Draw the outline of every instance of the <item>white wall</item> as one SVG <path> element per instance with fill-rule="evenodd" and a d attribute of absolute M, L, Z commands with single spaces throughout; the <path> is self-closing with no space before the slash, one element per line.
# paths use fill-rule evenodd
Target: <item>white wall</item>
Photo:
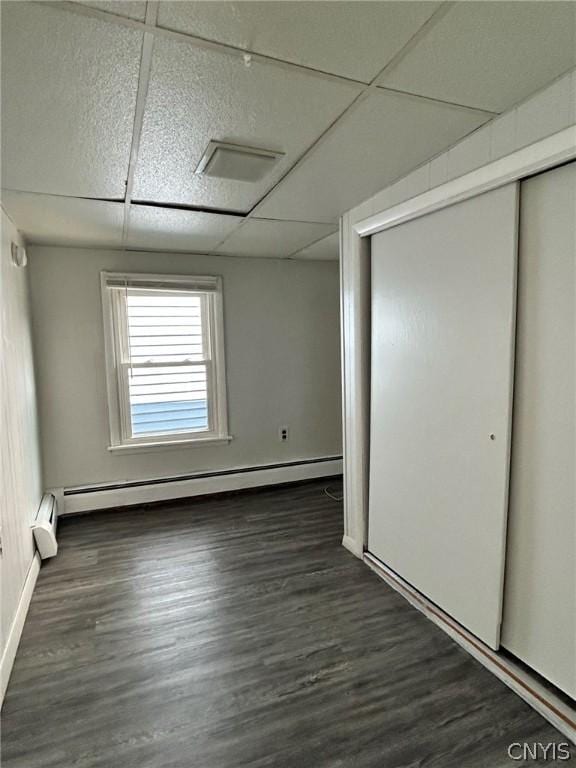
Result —
<path fill-rule="evenodd" d="M 0 514 L 2 553 L 0 558 L 1 600 L 0 649 L 2 653 L 2 695 L 12 663 L 18 640 L 19 633 L 14 623 L 25 582 L 33 562 L 34 548 L 30 525 L 39 505 L 42 492 L 40 460 L 36 413 L 36 401 L 28 293 L 28 268 L 18 268 L 11 263 L 11 241 L 22 243 L 11 221 L 2 211 L 0 293 L 1 321 L 1 367 L 0 390 L 1 413 L 0 440 L 1 463 L 0 468 Z"/>
<path fill-rule="evenodd" d="M 34 331 L 37 356 L 45 487 L 67 487 L 113 481 L 141 479 L 341 454 L 338 268 L 336 263 L 198 256 L 180 254 L 111 251 L 49 247 L 29 247 Z M 106 449 L 109 444 L 102 316 L 99 274 L 101 270 L 221 275 L 223 279 L 229 430 L 235 439 L 227 446 L 167 448 L 148 453 L 112 454 Z M 281 444 L 277 435 L 280 424 L 290 426 L 290 441 Z"/>

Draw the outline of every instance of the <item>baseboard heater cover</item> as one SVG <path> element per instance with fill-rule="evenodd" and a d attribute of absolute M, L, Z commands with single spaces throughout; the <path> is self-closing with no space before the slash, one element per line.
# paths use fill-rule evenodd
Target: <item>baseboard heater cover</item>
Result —
<path fill-rule="evenodd" d="M 51 493 L 46 493 L 42 498 L 36 517 L 31 526 L 38 551 L 42 559 L 53 557 L 57 554 L 58 546 L 56 535 L 58 512 L 56 497 Z"/>
<path fill-rule="evenodd" d="M 68 488 L 64 489 L 63 495 L 68 496 L 105 491 L 123 490 L 129 488 L 134 488 L 200 479 L 213 478 L 259 471 L 289 468 L 342 460 L 342 456 L 326 457 L 279 463 L 201 472 L 191 474 L 171 476 L 159 478 L 139 480 L 91 486 Z"/>
<path fill-rule="evenodd" d="M 270 464 L 240 467 L 150 479 L 132 480 L 95 485 L 53 489 L 63 501 L 60 515 L 155 502 L 271 485 L 297 482 L 309 479 L 342 475 L 342 456 L 330 456 Z"/>

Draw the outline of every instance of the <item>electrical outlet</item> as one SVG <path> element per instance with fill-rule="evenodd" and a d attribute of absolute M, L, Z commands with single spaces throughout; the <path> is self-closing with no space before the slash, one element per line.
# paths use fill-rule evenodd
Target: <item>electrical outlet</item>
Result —
<path fill-rule="evenodd" d="M 289 430 L 288 426 L 282 426 L 280 427 L 279 428 L 279 437 L 280 441 L 284 442 L 288 440 L 289 438 Z"/>

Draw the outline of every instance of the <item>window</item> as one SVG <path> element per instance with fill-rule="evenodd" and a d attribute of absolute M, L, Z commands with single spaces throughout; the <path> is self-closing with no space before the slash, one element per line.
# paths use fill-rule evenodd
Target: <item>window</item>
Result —
<path fill-rule="evenodd" d="M 102 287 L 105 327 L 111 442 L 110 450 L 194 442 L 228 440 L 226 412 L 221 279 L 217 277 L 168 276 L 102 273 Z"/>

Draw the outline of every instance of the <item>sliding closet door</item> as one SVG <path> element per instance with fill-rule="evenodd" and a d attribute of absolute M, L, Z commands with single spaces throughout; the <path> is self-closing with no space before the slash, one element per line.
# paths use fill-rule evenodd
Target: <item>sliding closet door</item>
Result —
<path fill-rule="evenodd" d="M 499 647 L 506 520 L 514 330 L 517 239 L 517 185 L 511 185 L 382 232 L 372 238 L 372 346 L 369 522 L 369 551 L 489 645 Z"/>
<path fill-rule="evenodd" d="M 574 163 L 525 181 L 521 187 L 517 351 L 511 467 L 510 509 L 502 640 L 504 646 L 571 696 L 576 697 L 576 438 L 576 167 Z"/>

